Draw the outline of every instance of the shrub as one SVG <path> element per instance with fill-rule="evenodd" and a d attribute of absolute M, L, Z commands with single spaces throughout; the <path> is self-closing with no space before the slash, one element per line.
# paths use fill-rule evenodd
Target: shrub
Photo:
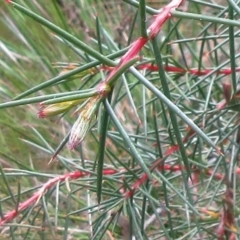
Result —
<path fill-rule="evenodd" d="M 239 148 L 238 79 L 238 68 L 239 47 L 237 42 L 240 10 L 235 2 L 229 1 L 227 5 L 200 1 L 185 2 L 178 0 L 156 6 L 160 10 L 155 10 L 149 0 L 100 1 L 89 0 L 70 3 L 62 1 L 28 1 L 8 1 L 0 4 L 3 27 L 0 45 L 2 52 L 1 105 L 1 182 L 2 186 L 0 206 L 2 236 L 19 237 L 26 239 L 48 239 L 52 238 L 77 239 L 183 239 L 238 239 L 238 176 L 240 172 L 238 165 Z"/>

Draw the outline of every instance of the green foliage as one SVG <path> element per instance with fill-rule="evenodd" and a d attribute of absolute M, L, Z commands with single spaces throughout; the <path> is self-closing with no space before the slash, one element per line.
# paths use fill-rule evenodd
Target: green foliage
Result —
<path fill-rule="evenodd" d="M 45 1 L 31 1 L 1 2 L 0 64 L 2 71 L 0 82 L 0 160 L 1 166 L 0 215 L 3 222 L 9 213 L 21 208 L 24 201 L 37 197 L 8 221 L 3 223 L 2 237 L 16 239 L 129 239 L 134 236 L 138 239 L 216 239 L 219 235 L 226 239 L 238 236 L 239 192 L 238 186 L 239 131 L 238 89 L 239 71 L 239 8 L 234 1 L 214 3 L 199 1 L 185 1 L 179 10 L 171 10 L 171 18 L 164 23 L 159 34 L 145 43 L 137 58 L 133 57 L 124 62 L 122 57 L 139 38 L 146 39 L 148 33 L 147 28 L 156 20 L 152 15 L 157 14 L 159 9 L 169 3 L 154 4 L 150 1 L 119 0 L 97 1 Z M 84 135 L 75 136 L 78 140 L 68 148 L 67 143 L 73 134 L 72 126 Z M 231 93 L 226 94 L 222 86 L 227 82 L 231 87 Z M 80 115 L 78 125 L 73 125 Z M 228 102 L 218 107 L 221 101 Z M 51 116 L 40 120 L 39 117 Z"/>

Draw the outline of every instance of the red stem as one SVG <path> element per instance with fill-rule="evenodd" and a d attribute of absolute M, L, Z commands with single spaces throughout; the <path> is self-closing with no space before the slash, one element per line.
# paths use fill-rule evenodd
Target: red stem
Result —
<path fill-rule="evenodd" d="M 0 222 L 0 226 L 5 223 L 10 221 L 16 217 L 17 215 L 28 207 L 33 204 L 37 204 L 42 195 L 44 194 L 46 190 L 50 188 L 58 182 L 61 182 L 69 179 L 70 180 L 77 179 L 85 176 L 89 174 L 87 173 L 82 172 L 78 171 L 74 171 L 76 172 L 71 172 L 54 178 L 45 183 L 39 190 L 32 195 L 32 197 L 31 197 L 25 201 L 19 204 L 17 210 L 16 209 L 9 212 L 4 215 Z"/>
<path fill-rule="evenodd" d="M 19 204 L 17 210 L 16 209 L 9 212 L 5 214 L 3 218 L 0 221 L 0 226 L 5 223 L 10 221 L 15 218 L 18 214 L 33 204 L 37 204 L 43 194 L 50 188 L 57 183 L 60 182 L 77 179 L 80 178 L 90 175 L 90 174 L 85 172 L 79 171 L 75 171 L 73 172 L 67 173 L 61 176 L 58 176 L 52 179 L 47 182 L 36 192 L 28 199 L 25 201 Z M 107 168 L 102 171 L 103 175 L 111 175 L 116 173 L 117 171 L 113 169 L 112 169 Z"/>
<path fill-rule="evenodd" d="M 208 74 L 214 70 L 212 69 L 204 69 L 200 70 L 196 69 L 186 69 L 178 67 L 165 65 L 163 69 L 167 72 L 179 73 L 183 74 L 187 73 L 198 76 L 203 76 Z M 154 71 L 158 71 L 158 67 L 157 65 L 149 64 L 141 64 L 136 67 L 139 70 L 145 70 Z M 215 74 L 221 75 L 220 74 L 228 75 L 232 73 L 232 70 L 229 68 L 225 68 L 215 72 Z M 100 68 L 109 71 L 111 71 L 115 68 L 107 66 L 103 66 Z M 236 67 L 234 71 L 236 72 L 240 72 L 240 67 Z"/>
<path fill-rule="evenodd" d="M 171 11 L 179 7 L 181 4 L 183 0 L 172 0 L 168 5 L 161 9 L 159 13 L 155 16 L 155 20 L 153 22 L 149 27 L 147 30 L 148 36 L 147 38 L 141 37 L 132 43 L 129 50 L 122 56 L 118 65 L 110 70 L 110 72 L 104 81 L 99 84 L 107 83 L 110 78 L 124 65 L 129 61 L 134 58 L 147 42 L 156 36 L 160 30 L 165 21 L 171 17 Z"/>
<path fill-rule="evenodd" d="M 200 70 L 196 69 L 185 69 L 173 66 L 164 65 L 164 70 L 168 72 L 183 73 L 188 73 L 194 75 L 201 76 L 206 75 L 213 71 L 213 69 L 204 69 Z M 158 66 L 150 64 L 141 64 L 136 68 L 140 70 L 145 69 L 152 71 L 156 71 L 158 70 Z M 228 75 L 232 73 L 232 70 L 229 68 L 224 68 L 226 69 L 222 69 L 215 72 L 217 74 L 223 74 Z M 240 67 L 234 69 L 235 72 L 240 72 Z"/>

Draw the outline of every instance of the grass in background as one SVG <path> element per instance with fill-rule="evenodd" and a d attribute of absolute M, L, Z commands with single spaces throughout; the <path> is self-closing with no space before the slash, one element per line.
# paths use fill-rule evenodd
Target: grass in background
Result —
<path fill-rule="evenodd" d="M 47 239 L 51 238 L 60 239 L 70 237 L 80 239 L 128 239 L 130 235 L 135 235 L 136 239 L 222 239 L 238 238 L 238 158 L 239 152 L 238 75 L 237 70 L 239 54 L 238 37 L 240 24 L 232 19 L 238 19 L 239 9 L 231 1 L 227 4 L 198 1 L 188 1 L 181 8 L 185 12 L 173 11 L 172 18 L 165 23 L 160 34 L 153 42 L 149 41 L 141 52 L 142 60 L 135 65 L 142 77 L 132 70 L 126 72 L 116 81 L 109 105 L 107 101 L 99 107 L 97 120 L 93 120 L 91 130 L 74 152 L 63 147 L 56 160 L 49 165 L 48 163 L 58 145 L 67 135 L 77 117 L 72 109 L 61 117 L 39 119 L 37 113 L 41 107 L 35 102 L 27 105 L 1 109 L 1 174 L 1 216 L 10 210 L 16 209 L 20 202 L 30 198 L 39 187 L 58 175 L 62 176 L 78 169 L 90 171 L 92 175 L 81 179 L 54 184 L 33 205 L 26 209 L 10 224 L 3 225 L 2 236 L 9 236 L 16 239 Z M 85 66 L 98 58 L 87 53 L 84 48 L 60 34 L 56 35 L 51 31 L 8 4 L 1 2 L 1 9 L 0 62 L 2 71 L 0 93 L 1 102 L 7 102 L 24 92 L 70 70 Z M 144 1 L 140 1 L 142 7 L 137 11 L 137 1 L 95 1 L 77 1 L 68 4 L 63 1 L 49 1 L 47 5 L 42 1 L 16 1 L 21 5 L 43 17 L 64 30 L 105 56 L 116 53 L 112 60 L 119 60 L 128 46 L 144 32 L 144 25 L 140 18 L 144 13 Z M 107 77 L 107 71 L 93 67 L 76 74 L 71 74 L 56 84 L 42 87 L 25 98 L 61 93 L 94 87 Z M 179 118 L 179 113 L 183 113 L 201 129 L 202 133 L 195 134 L 183 118 Z M 161 91 L 180 111 L 169 111 L 172 105 L 164 104 L 157 90 Z M 148 7 L 147 24 L 151 24 L 151 17 L 156 11 Z M 146 1 L 149 6 L 160 8 L 168 3 L 157 4 L 152 1 Z M 228 74 L 217 74 L 222 69 L 234 69 Z M 140 62 L 149 64 L 147 68 L 139 70 Z M 219 109 L 219 102 L 224 100 L 226 106 Z M 174 72 L 167 68 L 169 66 L 182 70 Z M 150 71 L 152 66 L 157 66 L 160 71 Z M 139 166 L 138 158 L 143 159 L 143 165 Z M 190 74 L 193 69 L 197 74 Z"/>

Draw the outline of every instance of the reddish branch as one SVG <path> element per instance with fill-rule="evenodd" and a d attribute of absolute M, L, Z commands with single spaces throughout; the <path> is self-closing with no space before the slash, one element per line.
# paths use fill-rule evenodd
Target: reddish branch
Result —
<path fill-rule="evenodd" d="M 44 193 L 53 186 L 60 182 L 77 179 L 90 175 L 88 173 L 80 171 L 75 171 L 73 172 L 67 173 L 63 175 L 54 178 L 45 183 L 38 191 L 33 194 L 30 198 L 25 201 L 21 203 L 20 202 L 18 206 L 16 209 L 6 213 L 0 221 L 0 226 L 3 224 L 8 222 L 12 220 L 20 213 L 26 209 L 30 206 L 34 204 L 36 205 L 37 204 Z M 103 172 L 104 175 L 107 175 L 116 173 L 116 171 L 112 169 L 104 169 Z"/>
<path fill-rule="evenodd" d="M 149 168 L 153 171 L 156 167 L 159 170 L 172 171 L 170 172 L 182 171 L 186 170 L 185 166 L 176 165 L 162 164 L 161 165 L 161 161 L 160 160 L 158 165 L 155 165 L 155 163 Z M 147 180 L 147 174 L 143 173 L 141 177 L 138 179 L 136 181 L 132 186 L 130 190 L 126 191 L 124 195 L 127 198 L 133 195 L 134 193 L 138 188 L 142 184 Z M 209 169 L 205 169 L 203 173 L 209 176 L 213 176 L 213 178 L 217 180 L 221 180 L 225 178 L 224 177 L 223 175 L 218 173 L 214 173 Z M 164 152 L 163 156 L 165 157 L 169 156 L 175 152 L 179 150 L 179 145 L 172 145 L 168 147 L 168 149 Z M 190 138 L 194 135 L 195 135 L 195 131 L 188 127 L 187 129 L 187 133 L 183 139 L 182 137 L 182 143 L 187 143 Z M 198 176 L 201 172 L 193 166 L 192 170 L 193 176 L 193 180 L 192 178 L 193 183 L 196 183 Z M 237 171 L 235 172 L 240 174 L 240 170 L 235 170 Z"/>
<path fill-rule="evenodd" d="M 164 70 L 168 72 L 181 73 L 183 74 L 187 73 L 198 76 L 203 76 L 208 74 L 212 72 L 214 70 L 212 69 L 201 69 L 203 70 L 195 69 L 186 69 L 178 67 L 165 65 L 164 68 Z M 156 71 L 158 70 L 158 66 L 150 64 L 142 64 L 140 65 L 136 68 L 140 70 L 144 69 L 152 71 Z M 228 75 L 232 73 L 232 69 L 228 68 L 224 68 L 226 69 L 222 69 L 215 72 L 217 74 L 221 74 Z M 240 67 L 234 69 L 235 72 L 240 72 Z"/>
<path fill-rule="evenodd" d="M 111 68 L 110 72 L 106 78 L 101 84 L 107 83 L 110 78 L 124 65 L 136 56 L 146 43 L 157 35 L 165 21 L 169 19 L 171 16 L 171 11 L 179 7 L 183 1 L 184 0 L 174 0 L 171 2 L 163 8 L 161 10 L 155 17 L 155 19 L 152 24 L 151 24 L 147 30 L 148 36 L 146 37 L 141 37 L 132 43 L 129 50 L 122 56 L 118 65 L 112 69 Z"/>
<path fill-rule="evenodd" d="M 178 67 L 166 65 L 165 64 L 164 69 L 167 72 L 169 72 L 182 74 L 186 74 L 186 73 L 197 76 L 203 76 L 208 74 L 210 73 L 215 69 L 201 69 L 203 70 L 195 69 L 189 69 Z M 141 64 L 135 67 L 139 70 L 148 70 L 152 72 L 157 71 L 158 71 L 158 67 L 157 65 L 149 64 Z M 222 74 L 224 75 L 228 75 L 232 73 L 232 69 L 228 68 L 225 68 L 217 71 L 214 73 L 219 75 Z M 111 71 L 115 68 L 107 66 L 102 66 L 101 69 L 109 71 Z M 240 72 L 240 67 L 234 69 L 235 72 Z"/>
<path fill-rule="evenodd" d="M 67 173 L 67 174 L 54 178 L 50 180 L 46 183 L 35 193 L 28 199 L 22 203 L 19 204 L 17 208 L 17 210 L 13 210 L 5 214 L 3 218 L 1 219 L 0 224 L 1 225 L 13 219 L 21 212 L 33 204 L 37 204 L 43 194 L 50 188 L 58 182 L 66 181 L 68 178 L 69 180 L 76 179 L 86 176 L 88 174 L 81 172 L 77 171 L 75 172 Z"/>

